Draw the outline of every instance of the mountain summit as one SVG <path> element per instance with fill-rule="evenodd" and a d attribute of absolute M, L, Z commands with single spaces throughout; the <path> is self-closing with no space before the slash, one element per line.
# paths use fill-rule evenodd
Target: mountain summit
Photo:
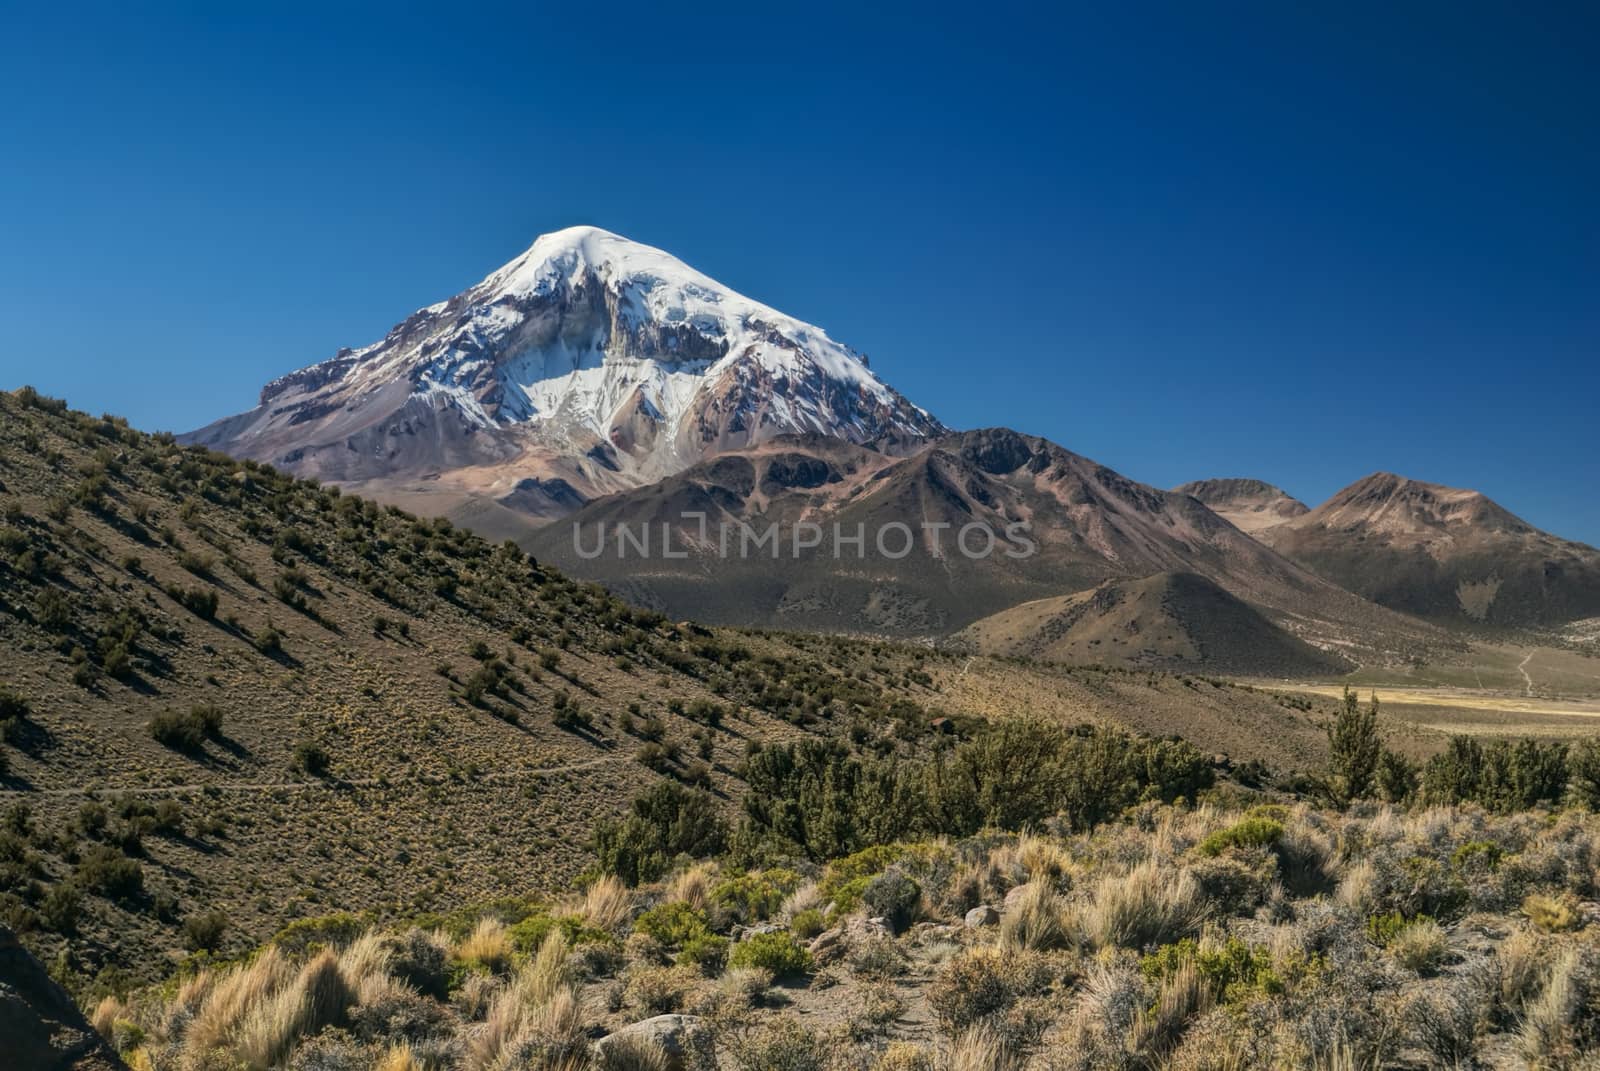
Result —
<path fill-rule="evenodd" d="M 723 286 L 662 251 L 589 226 L 541 235 L 526 252 L 454 298 L 416 311 L 376 342 L 267 383 L 257 408 L 190 433 L 185 440 L 272 463 L 300 474 L 381 491 L 447 492 L 466 497 L 491 497 L 512 509 L 542 517 L 565 513 L 596 495 L 649 483 L 715 454 L 792 434 L 818 434 L 859 443 L 885 437 L 917 439 L 942 433 L 940 422 L 877 379 L 862 355 L 806 324 Z"/>
<path fill-rule="evenodd" d="M 1345 488 L 1317 508 L 1255 534 L 1281 553 L 1342 586 L 1390 608 L 1438 621 L 1468 621 L 1494 626 L 1554 625 L 1600 615 L 1600 550 L 1541 531 L 1477 491 L 1433 484 L 1388 473 L 1375 473 Z"/>
<path fill-rule="evenodd" d="M 1308 512 L 1310 508 L 1278 487 L 1259 480 L 1238 478 L 1194 480 L 1173 489 L 1174 493 L 1190 495 L 1245 532 L 1255 535 Z"/>

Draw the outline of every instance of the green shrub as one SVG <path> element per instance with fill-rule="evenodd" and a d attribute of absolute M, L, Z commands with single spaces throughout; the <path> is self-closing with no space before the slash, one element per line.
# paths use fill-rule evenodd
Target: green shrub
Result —
<path fill-rule="evenodd" d="M 821 910 L 813 908 L 798 912 L 791 921 L 791 930 L 799 939 L 808 940 L 823 932 L 826 928 L 826 920 Z"/>
<path fill-rule="evenodd" d="M 1569 778 L 1569 788 L 1575 802 L 1592 811 L 1600 811 L 1600 736 L 1591 736 L 1574 745 L 1568 756 Z"/>
<path fill-rule="evenodd" d="M 1382 748 L 1378 727 L 1379 703 L 1375 692 L 1367 710 L 1360 710 L 1357 694 L 1346 685 L 1340 712 L 1334 724 L 1328 728 L 1329 762 L 1328 790 L 1335 802 L 1342 805 L 1370 794 L 1379 765 Z"/>
<path fill-rule="evenodd" d="M 536 952 L 550 933 L 556 930 L 561 932 L 570 946 L 609 943 L 615 939 L 605 930 L 587 926 L 583 917 L 576 914 L 553 916 L 546 911 L 540 910 L 519 921 L 509 929 L 509 933 L 514 947 L 520 952 L 531 955 Z"/>
<path fill-rule="evenodd" d="M 207 588 L 186 589 L 177 585 L 166 588 L 168 596 L 196 616 L 206 620 L 214 619 L 218 605 L 218 595 L 214 590 Z"/>
<path fill-rule="evenodd" d="M 746 968 L 761 968 L 769 971 L 776 977 L 803 975 L 811 969 L 810 953 L 788 932 L 754 934 L 734 946 L 728 958 L 728 966 L 733 969 Z"/>
<path fill-rule="evenodd" d="M 681 946 L 694 938 L 710 934 L 709 921 L 704 913 L 679 900 L 662 904 L 643 913 L 635 920 L 634 927 L 635 932 L 643 933 L 653 938 L 669 949 Z"/>
<path fill-rule="evenodd" d="M 295 745 L 292 757 L 292 767 L 311 776 L 322 776 L 329 768 L 331 760 L 326 750 L 313 741 L 301 740 Z"/>
<path fill-rule="evenodd" d="M 215 952 L 220 946 L 228 925 L 228 915 L 222 911 L 212 910 L 188 917 L 183 924 L 186 945 L 192 951 Z"/>
<path fill-rule="evenodd" d="M 86 852 L 75 868 L 74 879 L 81 887 L 114 900 L 130 901 L 136 898 L 143 892 L 143 873 L 141 864 L 136 860 L 126 858 L 121 853 L 106 845 L 96 845 Z"/>
<path fill-rule="evenodd" d="M 1503 849 L 1497 843 L 1481 840 L 1475 840 L 1463 844 L 1451 854 L 1451 864 L 1457 871 L 1466 871 L 1480 869 L 1497 870 L 1503 855 Z"/>
<path fill-rule="evenodd" d="M 367 923 L 350 913 L 337 913 L 329 915 L 296 920 L 282 928 L 270 941 L 290 955 L 300 955 L 315 948 L 344 946 L 357 939 L 367 928 Z"/>
<path fill-rule="evenodd" d="M 922 891 L 916 882 L 897 870 L 891 869 L 869 881 L 862 893 L 862 900 L 873 915 L 884 918 L 895 932 L 903 931 L 916 916 L 921 906 Z"/>
<path fill-rule="evenodd" d="M 0 722 L 26 719 L 30 713 L 30 706 L 26 699 L 15 691 L 8 687 L 0 686 Z"/>
<path fill-rule="evenodd" d="M 1430 758 L 1422 770 L 1421 795 L 1429 805 L 1452 805 L 1472 801 L 1492 811 L 1508 813 L 1557 803 L 1565 795 L 1569 774 L 1568 752 L 1566 744 L 1525 739 L 1514 742 L 1499 740 L 1486 745 L 1469 736 L 1452 736 L 1445 751 Z M 1582 784 L 1575 786 L 1575 795 L 1583 793 Z"/>
<path fill-rule="evenodd" d="M 81 911 L 81 895 L 72 884 L 63 882 L 52 886 L 39 904 L 39 914 L 44 925 L 55 932 L 67 935 L 74 934 Z"/>
<path fill-rule="evenodd" d="M 629 885 L 657 880 L 667 873 L 679 856 L 702 858 L 720 853 L 726 842 L 727 829 L 712 797 L 703 791 L 686 789 L 671 782 L 662 782 L 635 800 L 628 815 L 620 820 L 604 820 L 597 824 L 592 843 L 602 871 L 615 875 Z"/>
<path fill-rule="evenodd" d="M 1428 916 L 1424 914 L 1408 917 L 1399 911 L 1370 915 L 1366 923 L 1366 932 L 1369 939 L 1375 944 L 1386 947 L 1390 944 L 1411 925 L 1425 921 L 1430 922 L 1434 921 Z"/>
<path fill-rule="evenodd" d="M 711 891 L 711 898 L 719 907 L 743 922 L 763 921 L 771 917 L 801 882 L 800 875 L 792 870 L 774 868 L 734 875 L 718 883 Z"/>
<path fill-rule="evenodd" d="M 679 957 L 679 962 L 695 965 L 708 974 L 714 974 L 721 971 L 727 959 L 729 942 L 725 938 L 709 933 L 694 935 L 684 942 Z"/>
<path fill-rule="evenodd" d="M 1214 998 L 1231 1003 L 1244 1003 L 1256 997 L 1276 995 L 1284 990 L 1284 982 L 1275 971 L 1271 951 L 1250 945 L 1236 937 L 1229 937 L 1219 946 L 1202 946 L 1189 937 L 1144 956 L 1140 963 L 1141 974 L 1154 983 L 1172 976 L 1185 964 L 1192 963 Z"/>
<path fill-rule="evenodd" d="M 1214 857 L 1231 848 L 1271 847 L 1280 840 L 1284 832 L 1284 827 L 1281 822 L 1265 817 L 1249 817 L 1228 828 L 1215 831 L 1202 840 L 1197 849 L 1201 854 Z"/>
<path fill-rule="evenodd" d="M 201 749 L 207 737 L 216 735 L 220 730 L 222 718 L 221 712 L 214 706 L 195 706 L 189 713 L 165 711 L 155 716 L 148 724 L 149 733 L 157 741 L 167 747 L 177 750 L 196 751 Z"/>

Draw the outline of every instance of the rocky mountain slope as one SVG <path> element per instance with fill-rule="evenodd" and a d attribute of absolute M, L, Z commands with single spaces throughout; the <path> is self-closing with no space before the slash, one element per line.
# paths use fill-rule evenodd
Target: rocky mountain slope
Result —
<path fill-rule="evenodd" d="M 1074 664 L 1097 663 L 1177 669 L 1203 668 L 1208 671 L 1253 676 L 1338 676 L 1352 669 L 1350 662 L 1301 642 L 1208 579 L 1191 573 L 1163 573 L 1134 580 L 1108 580 L 1088 591 L 1025 603 L 977 621 L 953 637 L 956 642 L 990 654 L 1033 657 Z"/>
<path fill-rule="evenodd" d="M 1445 638 L 1434 630 L 1359 599 L 1265 547 L 1191 497 L 1146 486 L 1047 441 L 998 428 L 950 435 L 899 456 L 829 440 L 773 440 L 758 450 L 725 454 L 647 488 L 607 497 L 524 541 L 533 554 L 667 613 L 735 624 L 771 624 L 913 636 L 939 636 L 1024 602 L 1087 590 L 1109 579 L 1129 579 L 1176 571 L 1197 573 L 1263 610 L 1294 635 L 1331 650 L 1359 644 L 1370 660 L 1395 659 Z M 655 538 L 653 553 L 618 538 L 619 529 Z M 754 547 L 747 531 L 759 536 L 776 524 L 779 542 Z M 834 530 L 843 534 L 866 533 L 865 547 L 837 542 Z M 671 532 L 672 558 L 662 552 L 662 525 Z M 795 550 L 817 533 L 819 544 Z"/>
<path fill-rule="evenodd" d="M 126 1065 L 86 1019 L 69 994 L 49 976 L 43 965 L 23 948 L 12 931 L 0 925 L 0 1036 L 9 1066 L 37 1071 L 126 1071 Z"/>
<path fill-rule="evenodd" d="M 1190 495 L 1246 533 L 1254 535 L 1308 512 L 1308 507 L 1276 486 L 1254 479 L 1227 478 L 1194 481 L 1174 488 L 1174 493 Z"/>
<path fill-rule="evenodd" d="M 1340 585 L 1393 609 L 1447 623 L 1511 627 L 1554 625 L 1600 615 L 1600 550 L 1540 531 L 1480 493 L 1379 473 L 1352 484 L 1312 511 L 1256 533 L 1278 551 Z"/>
<path fill-rule="evenodd" d="M 718 453 L 787 434 L 819 433 L 859 443 L 886 435 L 927 436 L 943 431 L 936 420 L 877 379 L 864 358 L 823 331 L 738 294 L 661 251 L 589 226 L 542 235 L 525 253 L 461 294 L 412 314 L 378 341 L 267 383 L 256 408 L 186 435 L 183 441 L 274 464 L 296 474 L 362 488 L 442 513 L 490 500 L 507 509 L 498 521 L 561 515 L 601 493 L 640 486 Z"/>

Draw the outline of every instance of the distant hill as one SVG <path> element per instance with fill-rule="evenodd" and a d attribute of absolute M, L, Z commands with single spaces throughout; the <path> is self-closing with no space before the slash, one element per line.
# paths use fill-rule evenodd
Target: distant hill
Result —
<path fill-rule="evenodd" d="M 1174 488 L 1174 493 L 1191 495 L 1244 532 L 1255 535 L 1266 529 L 1278 526 L 1309 511 L 1309 507 L 1273 485 L 1254 479 L 1227 478 L 1194 481 Z"/>
<path fill-rule="evenodd" d="M 1025 603 L 980 620 L 958 633 L 954 639 L 989 654 L 1040 658 L 1069 663 L 1101 663 L 1173 669 L 1196 669 L 1252 676 L 1291 676 L 1340 675 L 1352 668 L 1349 662 L 1299 641 L 1211 581 L 1191 573 L 1164 573 L 1134 580 L 1107 581 L 1088 591 Z"/>
<path fill-rule="evenodd" d="M 1446 641 L 1436 630 L 1360 599 L 1249 537 L 1191 496 L 1148 487 L 1052 443 L 1004 429 L 984 429 L 884 450 L 819 438 L 774 440 L 757 449 L 724 454 L 651 486 L 607 497 L 522 541 L 536 556 L 663 612 L 729 624 L 796 627 L 905 636 L 942 636 L 1024 602 L 1088 590 L 1104 582 L 1178 571 L 1202 575 L 1314 646 L 1367 648 L 1373 662 Z M 785 534 L 812 523 L 827 535 L 820 546 L 794 555 L 791 546 L 750 554 L 717 538 L 720 531 L 764 530 L 775 523 Z M 1003 549 L 984 557 L 968 556 L 956 543 L 963 528 L 977 524 L 1001 534 L 1023 521 L 1037 552 L 1013 557 Z M 884 532 L 896 524 L 914 529 L 915 542 L 904 556 L 887 557 L 876 549 L 835 551 L 832 532 Z M 643 556 L 613 538 L 620 528 L 659 535 L 665 525 L 682 557 Z"/>
<path fill-rule="evenodd" d="M 1600 615 L 1600 550 L 1541 531 L 1478 492 L 1423 482 L 1380 472 L 1352 484 L 1315 509 L 1257 534 L 1274 548 L 1339 585 L 1393 609 L 1442 622 L 1511 627 L 1555 625 Z"/>

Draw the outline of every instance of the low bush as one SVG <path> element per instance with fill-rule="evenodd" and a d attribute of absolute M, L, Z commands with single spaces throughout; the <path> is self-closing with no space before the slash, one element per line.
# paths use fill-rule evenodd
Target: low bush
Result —
<path fill-rule="evenodd" d="M 219 734 L 222 722 L 221 712 L 215 706 L 201 705 L 193 708 L 188 712 L 165 711 L 157 715 L 147 725 L 150 736 L 163 745 L 176 750 L 197 751 L 202 748 L 206 739 Z"/>
<path fill-rule="evenodd" d="M 1265 817 L 1250 817 L 1224 829 L 1215 831 L 1202 840 L 1198 847 L 1200 853 L 1214 858 L 1231 848 L 1269 847 L 1276 844 L 1284 835 L 1284 827 L 1281 822 Z"/>
<path fill-rule="evenodd" d="M 1579 928 L 1583 925 L 1583 918 L 1571 896 L 1553 896 L 1535 893 L 1527 896 L 1522 903 L 1522 912 L 1539 930 L 1549 933 L 1562 932 Z"/>
<path fill-rule="evenodd" d="M 870 881 L 862 893 L 863 902 L 874 916 L 884 918 L 895 932 L 903 931 L 917 916 L 921 908 L 922 890 L 917 883 L 896 869 L 890 869 Z"/>
<path fill-rule="evenodd" d="M 81 887 L 114 900 L 127 901 L 137 898 L 143 891 L 143 870 L 139 861 L 127 858 L 111 847 L 97 844 L 86 852 L 75 867 L 74 879 Z"/>
<path fill-rule="evenodd" d="M 192 951 L 215 952 L 219 948 L 228 927 L 228 916 L 222 911 L 212 910 L 189 916 L 184 923 L 185 945 Z"/>
<path fill-rule="evenodd" d="M 776 977 L 796 976 L 807 973 L 811 968 L 811 955 L 789 932 L 757 933 L 734 945 L 728 957 L 728 966 L 733 969 L 758 968 L 769 971 Z"/>

